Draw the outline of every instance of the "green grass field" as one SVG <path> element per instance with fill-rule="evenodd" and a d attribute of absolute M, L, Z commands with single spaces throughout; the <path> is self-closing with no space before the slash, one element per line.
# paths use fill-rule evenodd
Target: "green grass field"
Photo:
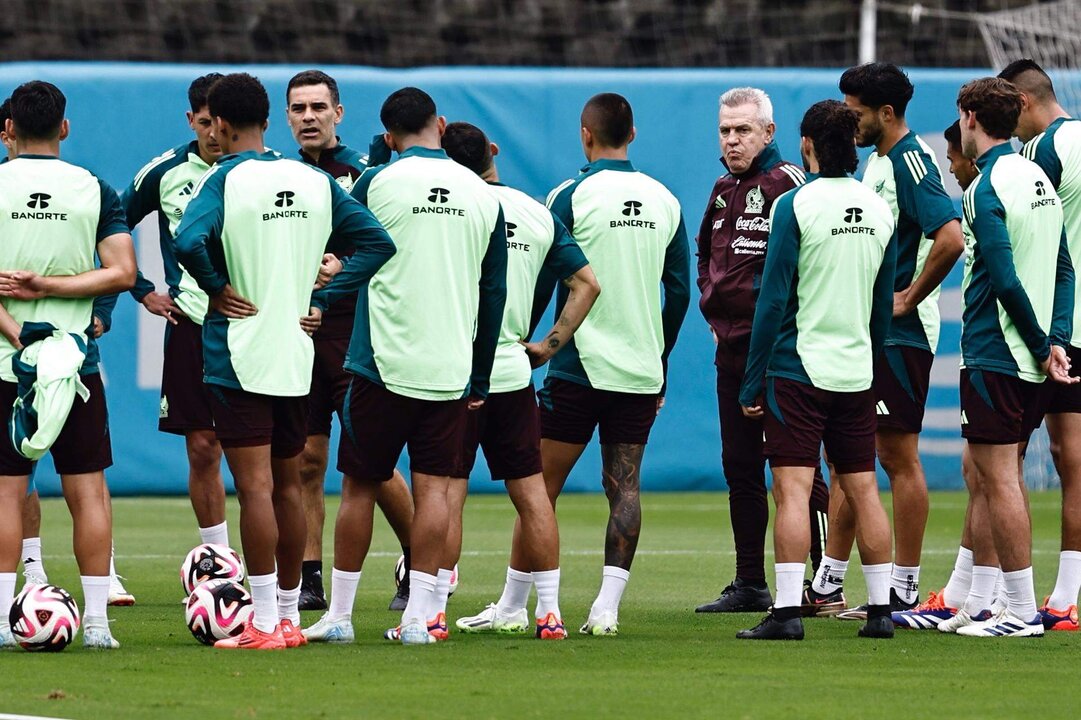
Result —
<path fill-rule="evenodd" d="M 117 565 L 139 603 L 133 608 L 111 608 L 113 631 L 124 647 L 112 653 L 89 652 L 77 642 L 60 655 L 35 655 L 19 651 L 0 652 L 0 712 L 66 718 L 349 718 L 353 717 L 630 718 L 902 717 L 906 718 L 1075 717 L 1081 692 L 1075 683 L 1081 638 L 1060 632 L 1041 639 L 999 641 L 957 638 L 933 632 L 900 632 L 892 642 L 857 639 L 857 624 L 822 618 L 808 622 L 803 643 L 748 643 L 734 640 L 735 631 L 753 625 L 760 617 L 695 615 L 692 607 L 715 596 L 733 574 L 734 561 L 724 494 L 652 494 L 644 497 L 644 530 L 620 617 L 619 638 L 589 638 L 576 634 L 599 584 L 606 507 L 602 496 L 567 496 L 559 506 L 563 545 L 562 611 L 573 636 L 562 644 L 515 638 L 454 634 L 448 643 L 412 649 L 381 640 L 381 632 L 399 617 L 385 609 L 392 593 L 392 571 L 398 552 L 388 527 L 381 522 L 364 572 L 354 619 L 359 642 L 352 646 L 313 646 L 282 653 L 221 652 L 197 644 L 184 626 L 177 569 L 186 551 L 197 542 L 190 507 L 184 499 L 137 498 L 115 500 Z M 450 619 L 479 610 L 501 590 L 513 510 L 504 496 L 478 496 L 468 503 L 461 587 L 450 602 Z M 934 493 L 925 549 L 923 592 L 943 585 L 954 560 L 965 501 L 963 493 Z M 43 501 L 44 548 L 50 579 L 81 597 L 75 565 L 68 553 L 71 523 L 60 500 Z M 1059 494 L 1033 493 L 1037 595 L 1049 593 L 1057 564 Z M 849 573 L 849 602 L 864 600 L 859 570 Z M 238 545 L 234 500 L 230 499 L 231 530 Z"/>

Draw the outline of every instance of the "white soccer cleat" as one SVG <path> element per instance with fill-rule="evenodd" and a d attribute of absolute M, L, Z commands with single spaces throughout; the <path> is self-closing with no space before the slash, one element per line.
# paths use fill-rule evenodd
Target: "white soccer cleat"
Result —
<path fill-rule="evenodd" d="M 17 645 L 9 624 L 7 620 L 5 619 L 0 622 L 0 648 L 11 647 L 16 647 Z"/>
<path fill-rule="evenodd" d="M 1038 612 L 1033 619 L 1026 621 L 1015 615 L 1005 608 L 988 619 L 957 629 L 957 634 L 962 636 L 991 638 L 992 637 L 1039 637 L 1044 635 L 1045 630 L 1041 616 Z"/>
<path fill-rule="evenodd" d="M 499 612 L 496 604 L 489 604 L 482 612 L 475 616 L 459 618 L 455 624 L 458 629 L 464 632 L 471 633 L 487 632 L 491 631 L 509 634 L 518 634 L 525 633 L 530 627 L 528 612 L 523 608 L 509 615 L 503 615 Z"/>
<path fill-rule="evenodd" d="M 599 637 L 604 636 L 614 636 L 618 635 L 618 617 L 616 612 L 612 611 L 604 611 L 595 616 L 591 611 L 590 615 L 585 624 L 580 629 L 580 633 Z"/>
<path fill-rule="evenodd" d="M 83 634 L 84 646 L 88 648 L 111 650 L 120 648 L 119 642 L 114 639 L 107 625 L 93 624 L 86 624 L 83 629 Z"/>
<path fill-rule="evenodd" d="M 25 579 L 25 585 L 49 585 L 47 576 L 44 571 L 32 570 L 27 569 L 23 574 Z"/>
<path fill-rule="evenodd" d="M 302 634 L 309 642 L 318 643 L 335 643 L 340 644 L 353 643 L 355 639 L 353 624 L 349 618 L 338 620 L 331 619 L 329 613 L 325 613 L 317 622 L 308 628 L 302 630 Z"/>
<path fill-rule="evenodd" d="M 135 599 L 133 595 L 127 591 L 122 583 L 122 578 L 117 575 L 111 575 L 108 598 L 108 606 L 131 606 L 135 604 Z"/>
<path fill-rule="evenodd" d="M 989 610 L 983 610 L 974 617 L 969 614 L 966 610 L 960 609 L 953 617 L 945 620 L 938 624 L 937 628 L 940 632 L 954 634 L 958 633 L 960 629 L 984 622 L 994 616 Z"/>
<path fill-rule="evenodd" d="M 399 633 L 400 640 L 403 645 L 420 645 L 433 644 L 437 642 L 436 638 L 431 635 L 428 630 L 427 624 L 423 622 L 414 622 L 401 627 Z"/>

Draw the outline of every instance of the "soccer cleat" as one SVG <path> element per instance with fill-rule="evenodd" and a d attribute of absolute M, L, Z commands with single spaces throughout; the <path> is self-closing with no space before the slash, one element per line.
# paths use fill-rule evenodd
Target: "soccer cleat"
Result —
<path fill-rule="evenodd" d="M 16 647 L 17 645 L 7 619 L 3 619 L 0 623 L 0 648 L 11 647 Z"/>
<path fill-rule="evenodd" d="M 1045 630 L 1050 631 L 1064 631 L 1075 632 L 1079 630 L 1078 615 L 1077 605 L 1071 605 L 1065 610 L 1060 610 L 1049 607 L 1048 602 L 1050 597 L 1044 599 L 1044 603 L 1039 609 L 1040 614 Z"/>
<path fill-rule="evenodd" d="M 281 632 L 287 649 L 291 649 L 303 646 L 307 644 L 307 639 L 301 630 L 288 619 L 283 619 L 280 624 Z"/>
<path fill-rule="evenodd" d="M 956 631 L 958 635 L 970 637 L 1042 637 L 1045 632 L 1042 616 L 1038 613 L 1035 617 L 1027 621 L 1022 619 L 1005 609 L 986 620 L 962 627 Z"/>
<path fill-rule="evenodd" d="M 287 648 L 280 624 L 275 626 L 273 632 L 264 632 L 255 627 L 253 622 L 249 620 L 241 634 L 237 636 L 216 641 L 213 647 L 221 649 L 270 650 L 283 650 Z"/>
<path fill-rule="evenodd" d="M 562 640 L 567 638 L 568 634 L 561 619 L 557 617 L 554 613 L 548 613 L 543 619 L 539 618 L 536 621 L 536 636 L 539 639 L 552 640 Z"/>
<path fill-rule="evenodd" d="M 408 604 L 409 598 L 409 581 L 407 576 L 398 587 L 388 607 L 388 610 L 400 612 L 404 611 Z"/>
<path fill-rule="evenodd" d="M 497 604 L 489 604 L 479 615 L 460 618 L 456 621 L 456 627 L 463 632 L 472 633 L 491 631 L 508 634 L 517 634 L 524 633 L 528 630 L 529 624 L 528 612 L 523 608 L 509 615 L 502 615 L 497 608 Z"/>
<path fill-rule="evenodd" d="M 770 613 L 757 625 L 753 628 L 740 631 L 736 634 L 736 639 L 751 640 L 804 640 L 804 634 L 803 622 L 799 616 L 784 620 L 777 619 L 772 608 Z"/>
<path fill-rule="evenodd" d="M 616 612 L 610 611 L 604 611 L 595 617 L 591 611 L 586 623 L 581 626 L 579 633 L 598 637 L 618 635 L 619 630 L 618 617 Z"/>
<path fill-rule="evenodd" d="M 954 616 L 941 622 L 937 627 L 940 632 L 947 633 L 957 633 L 959 629 L 983 622 L 993 617 L 993 613 L 989 610 L 983 610 L 973 616 L 963 609 L 959 609 Z"/>
<path fill-rule="evenodd" d="M 957 615 L 957 609 L 945 606 L 943 593 L 931 591 L 926 601 L 911 610 L 895 612 L 891 613 L 892 621 L 896 627 L 900 628 L 921 630 L 938 628 L 939 624 Z"/>
<path fill-rule="evenodd" d="M 123 577 L 113 574 L 110 577 L 108 600 L 108 606 L 131 606 L 135 604 L 135 599 L 133 595 L 127 591 L 122 582 Z"/>
<path fill-rule="evenodd" d="M 403 645 L 423 645 L 436 643 L 437 639 L 429 632 L 429 628 L 424 623 L 418 622 L 414 622 L 400 628 L 397 635 Z"/>
<path fill-rule="evenodd" d="M 438 641 L 446 641 L 449 637 L 449 631 L 445 612 L 439 612 L 435 618 L 427 622 L 428 633 Z"/>
<path fill-rule="evenodd" d="M 83 630 L 83 637 L 84 647 L 95 649 L 100 649 L 111 650 L 120 648 L 119 642 L 114 639 L 107 624 L 89 623 L 84 625 Z"/>
<path fill-rule="evenodd" d="M 864 604 L 857 607 L 837 613 L 835 617 L 841 620 L 866 621 L 868 616 L 867 613 L 868 604 Z M 891 612 L 902 612 L 912 610 L 918 606 L 920 602 L 919 598 L 910 603 L 903 602 L 892 587 L 890 593 L 890 608 Z"/>
<path fill-rule="evenodd" d="M 303 635 L 309 642 L 336 643 L 342 644 L 355 642 L 354 630 L 351 619 L 332 620 L 326 612 L 316 623 L 302 631 Z"/>
<path fill-rule="evenodd" d="M 801 607 L 801 616 L 806 617 L 829 617 L 844 611 L 847 607 L 843 589 L 839 587 L 833 592 L 823 594 L 814 590 L 812 581 L 807 580 L 804 584 L 804 590 Z"/>
<path fill-rule="evenodd" d="M 298 609 L 302 611 L 327 610 L 328 606 L 323 585 L 321 571 L 312 571 L 304 575 L 302 579 L 301 590 L 298 602 Z"/>
<path fill-rule="evenodd" d="M 753 584 L 736 577 L 733 582 L 724 588 L 720 596 L 714 601 L 698 606 L 694 612 L 701 613 L 720 613 L 759 612 L 768 611 L 772 605 L 773 600 L 768 587 L 765 583 Z"/>
<path fill-rule="evenodd" d="M 25 585 L 48 585 L 48 579 L 44 571 L 31 570 L 29 569 L 23 572 L 25 580 Z"/>
<path fill-rule="evenodd" d="M 883 605 L 872 611 L 869 606 L 869 613 L 866 623 L 859 629 L 858 634 L 859 637 L 878 639 L 889 639 L 894 637 L 894 625 L 890 614 L 889 607 Z"/>

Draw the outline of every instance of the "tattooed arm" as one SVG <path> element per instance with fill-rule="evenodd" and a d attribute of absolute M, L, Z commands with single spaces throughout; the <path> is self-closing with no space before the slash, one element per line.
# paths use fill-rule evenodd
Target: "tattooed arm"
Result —
<path fill-rule="evenodd" d="M 601 291 L 600 286 L 591 268 L 587 265 L 578 270 L 571 276 L 563 281 L 569 292 L 565 303 L 560 314 L 551 330 L 539 341 L 523 344 L 530 359 L 531 365 L 534 369 L 543 365 L 567 344 L 590 311 Z"/>

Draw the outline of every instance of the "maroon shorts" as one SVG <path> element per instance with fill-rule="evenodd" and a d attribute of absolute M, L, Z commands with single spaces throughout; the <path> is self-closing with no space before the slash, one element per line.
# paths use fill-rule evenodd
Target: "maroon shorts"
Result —
<path fill-rule="evenodd" d="M 339 452 L 338 470 L 357 480 L 375 482 L 390 480 L 403 448 L 408 447 L 411 471 L 434 476 L 454 477 L 460 468 L 467 409 L 466 399 L 441 401 L 416 399 L 397 394 L 363 377 L 354 375 L 346 395 L 342 445 L 352 441 L 352 453 Z"/>
<path fill-rule="evenodd" d="M 332 417 L 336 412 L 340 423 L 344 428 L 343 411 L 346 394 L 353 374 L 344 369 L 345 358 L 351 338 L 337 335 L 322 338 L 317 334 L 314 340 L 315 358 L 313 368 L 311 389 L 309 395 L 307 430 L 308 436 L 319 435 L 331 436 Z M 345 456 L 346 462 L 351 465 L 356 464 L 354 445 L 343 435 L 339 440 L 339 457 Z"/>
<path fill-rule="evenodd" d="M 86 402 L 76 396 L 65 425 L 50 450 L 57 473 L 61 475 L 71 475 L 98 472 L 112 466 L 111 442 L 109 433 L 107 404 L 100 374 L 82 375 L 82 381 L 91 394 Z M 0 444 L 0 475 L 19 476 L 30 475 L 34 464 L 15 450 L 9 432 L 4 432 L 4 439 Z M 0 412 L 5 419 L 9 419 L 18 393 L 18 384 L 0 381 Z"/>
<path fill-rule="evenodd" d="M 233 388 L 208 384 L 217 436 L 222 448 L 252 447 L 270 445 L 272 458 L 288 459 L 300 454 L 306 444 L 307 397 L 282 397 L 259 394 Z"/>
<path fill-rule="evenodd" d="M 203 381 L 204 374 L 202 328 L 189 318 L 177 315 L 178 325 L 166 324 L 159 418 L 159 431 L 183 435 L 195 430 L 214 430 L 214 424 L 209 391 Z"/>
<path fill-rule="evenodd" d="M 532 383 L 525 388 L 511 392 L 490 394 L 482 408 L 467 413 L 461 469 L 454 476 L 462 479 L 468 477 L 475 463 L 478 446 L 482 449 L 493 480 L 512 480 L 529 477 L 542 472 L 540 452 L 540 416 Z"/>
<path fill-rule="evenodd" d="M 599 425 L 600 444 L 647 444 L 650 432 L 657 415 L 657 394 L 636 394 L 594 389 L 586 385 L 558 378 L 546 378 L 543 388 L 539 392 L 541 424 L 541 436 L 546 439 L 573 444 L 588 444 Z"/>
<path fill-rule="evenodd" d="M 833 392 L 819 389 L 806 383 L 779 377 L 767 378 L 764 424 L 765 439 L 764 452 L 773 467 L 819 467 L 821 462 L 821 448 L 824 444 L 827 455 L 840 475 L 875 471 L 875 436 L 876 428 L 875 397 L 873 389 L 857 392 Z"/>
<path fill-rule="evenodd" d="M 876 361 L 873 388 L 875 396 L 879 429 L 914 434 L 921 433 L 926 406 L 931 369 L 935 355 L 928 350 L 907 346 L 886 346 Z"/>
<path fill-rule="evenodd" d="M 971 443 L 1002 445 L 1026 443 L 1033 431 L 1041 425 L 1051 394 L 1047 383 L 1032 383 L 1007 374 L 962 368 L 960 378 L 960 396 L 962 415 L 962 436 Z M 1060 387 L 1053 387 L 1054 392 L 1061 392 Z"/>
<path fill-rule="evenodd" d="M 1049 401 L 1046 412 L 1050 414 L 1081 413 L 1081 383 L 1070 385 L 1055 384 L 1053 392 L 1049 392 Z M 1071 361 L 1073 375 L 1081 374 L 1081 350 L 1071 345 L 1066 348 L 1068 357 Z"/>

